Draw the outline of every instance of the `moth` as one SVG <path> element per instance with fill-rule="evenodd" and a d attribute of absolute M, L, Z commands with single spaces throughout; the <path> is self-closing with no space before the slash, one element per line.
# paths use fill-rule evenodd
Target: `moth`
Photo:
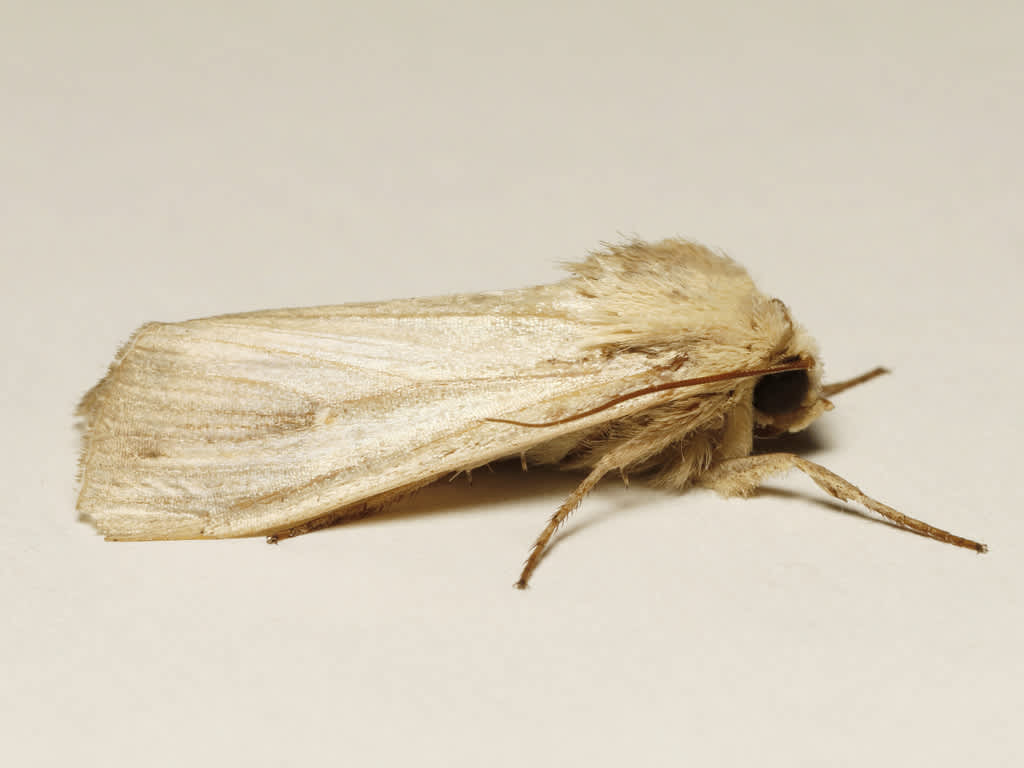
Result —
<path fill-rule="evenodd" d="M 569 276 L 554 284 L 498 292 L 232 314 L 182 322 L 145 324 L 121 348 L 106 376 L 84 397 L 78 409 L 84 431 L 77 510 L 109 540 L 202 539 L 261 535 L 277 540 L 371 513 L 438 479 L 508 458 L 587 473 L 537 537 L 516 585 L 525 588 L 553 534 L 601 478 L 610 473 L 649 475 L 654 483 L 680 490 L 699 485 L 727 496 L 749 496 L 769 475 L 799 469 L 834 498 L 856 502 L 908 531 L 983 553 L 987 547 L 897 512 L 825 468 L 790 452 L 752 454 L 754 435 L 771 436 L 802 430 L 833 406 L 828 398 L 883 371 L 878 369 L 848 381 L 823 385 L 816 346 L 782 302 L 759 292 L 745 270 L 728 257 L 685 239 L 607 245 L 579 263 L 567 264 Z"/>

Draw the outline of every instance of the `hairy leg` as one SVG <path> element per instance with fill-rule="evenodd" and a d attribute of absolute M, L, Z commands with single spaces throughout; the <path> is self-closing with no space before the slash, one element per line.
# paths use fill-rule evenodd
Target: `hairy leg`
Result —
<path fill-rule="evenodd" d="M 700 476 L 698 484 L 716 491 L 725 496 L 747 496 L 770 476 L 794 469 L 798 469 L 806 474 L 820 487 L 832 496 L 842 501 L 854 501 L 905 529 L 936 540 L 985 553 L 987 546 L 978 542 L 961 537 L 904 514 L 864 494 L 859 488 L 822 466 L 791 453 L 772 453 L 732 459 L 722 462 Z"/>
<path fill-rule="evenodd" d="M 550 519 L 547 525 L 535 541 L 519 578 L 515 585 L 519 589 L 525 589 L 533 572 L 539 563 L 552 536 L 587 494 L 612 467 L 602 462 L 598 464 L 567 498 Z"/>
<path fill-rule="evenodd" d="M 890 373 L 889 370 L 883 367 L 876 367 L 870 371 L 847 380 L 825 384 L 822 388 L 822 394 L 826 397 L 831 397 L 853 387 L 871 380 L 879 376 Z"/>

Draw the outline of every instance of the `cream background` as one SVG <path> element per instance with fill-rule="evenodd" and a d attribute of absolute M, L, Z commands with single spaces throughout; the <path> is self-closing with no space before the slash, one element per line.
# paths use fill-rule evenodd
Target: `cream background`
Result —
<path fill-rule="evenodd" d="M 9 5 L 0 16 L 0 317 L 7 388 L 4 404 L 0 731 L 7 765 L 661 765 L 1011 765 L 1021 750 L 1023 515 L 1019 474 L 1023 107 L 1020 3 L 344 3 L 112 2 Z M 801 450 L 895 507 L 992 546 L 983 558 L 894 530 L 830 502 L 803 477 L 787 477 L 750 502 L 603 483 L 574 517 L 524 595 L 510 587 L 530 542 L 575 478 L 504 470 L 428 490 L 387 517 L 267 547 L 258 540 L 123 545 L 107 544 L 74 518 L 72 407 L 138 323 L 231 311 L 511 287 L 554 279 L 557 263 L 619 234 L 693 236 L 732 253 L 813 332 L 835 377 L 887 363 L 896 374 L 844 396 Z"/>

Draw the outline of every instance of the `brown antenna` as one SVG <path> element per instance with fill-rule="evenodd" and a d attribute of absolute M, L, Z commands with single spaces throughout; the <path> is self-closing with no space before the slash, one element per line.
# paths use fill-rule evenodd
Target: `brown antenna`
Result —
<path fill-rule="evenodd" d="M 539 428 L 559 425 L 582 419 L 634 398 L 663 391 L 736 379 L 764 376 L 796 370 L 808 370 L 812 365 L 811 360 L 799 360 L 768 368 L 745 371 L 737 371 L 653 385 L 622 394 L 594 408 L 566 417 L 548 422 L 532 423 L 500 418 L 487 418 L 486 421 L 509 424 L 517 426 Z"/>

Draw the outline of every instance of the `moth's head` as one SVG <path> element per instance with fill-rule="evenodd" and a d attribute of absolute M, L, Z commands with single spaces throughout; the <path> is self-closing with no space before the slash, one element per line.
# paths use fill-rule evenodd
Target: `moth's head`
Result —
<path fill-rule="evenodd" d="M 821 367 L 818 363 L 815 344 L 802 328 L 792 322 L 788 309 L 781 302 L 773 301 L 785 320 L 771 356 L 770 365 L 779 366 L 802 362 L 806 367 L 762 376 L 754 383 L 752 400 L 756 435 L 763 437 L 769 437 L 802 430 L 808 426 L 833 405 L 822 392 Z"/>
<path fill-rule="evenodd" d="M 756 382 L 753 392 L 753 403 L 755 434 L 760 437 L 770 437 L 801 430 L 807 427 L 823 413 L 833 407 L 831 402 L 823 396 L 817 367 L 814 360 L 810 358 L 811 368 L 800 369 L 765 375 Z"/>

